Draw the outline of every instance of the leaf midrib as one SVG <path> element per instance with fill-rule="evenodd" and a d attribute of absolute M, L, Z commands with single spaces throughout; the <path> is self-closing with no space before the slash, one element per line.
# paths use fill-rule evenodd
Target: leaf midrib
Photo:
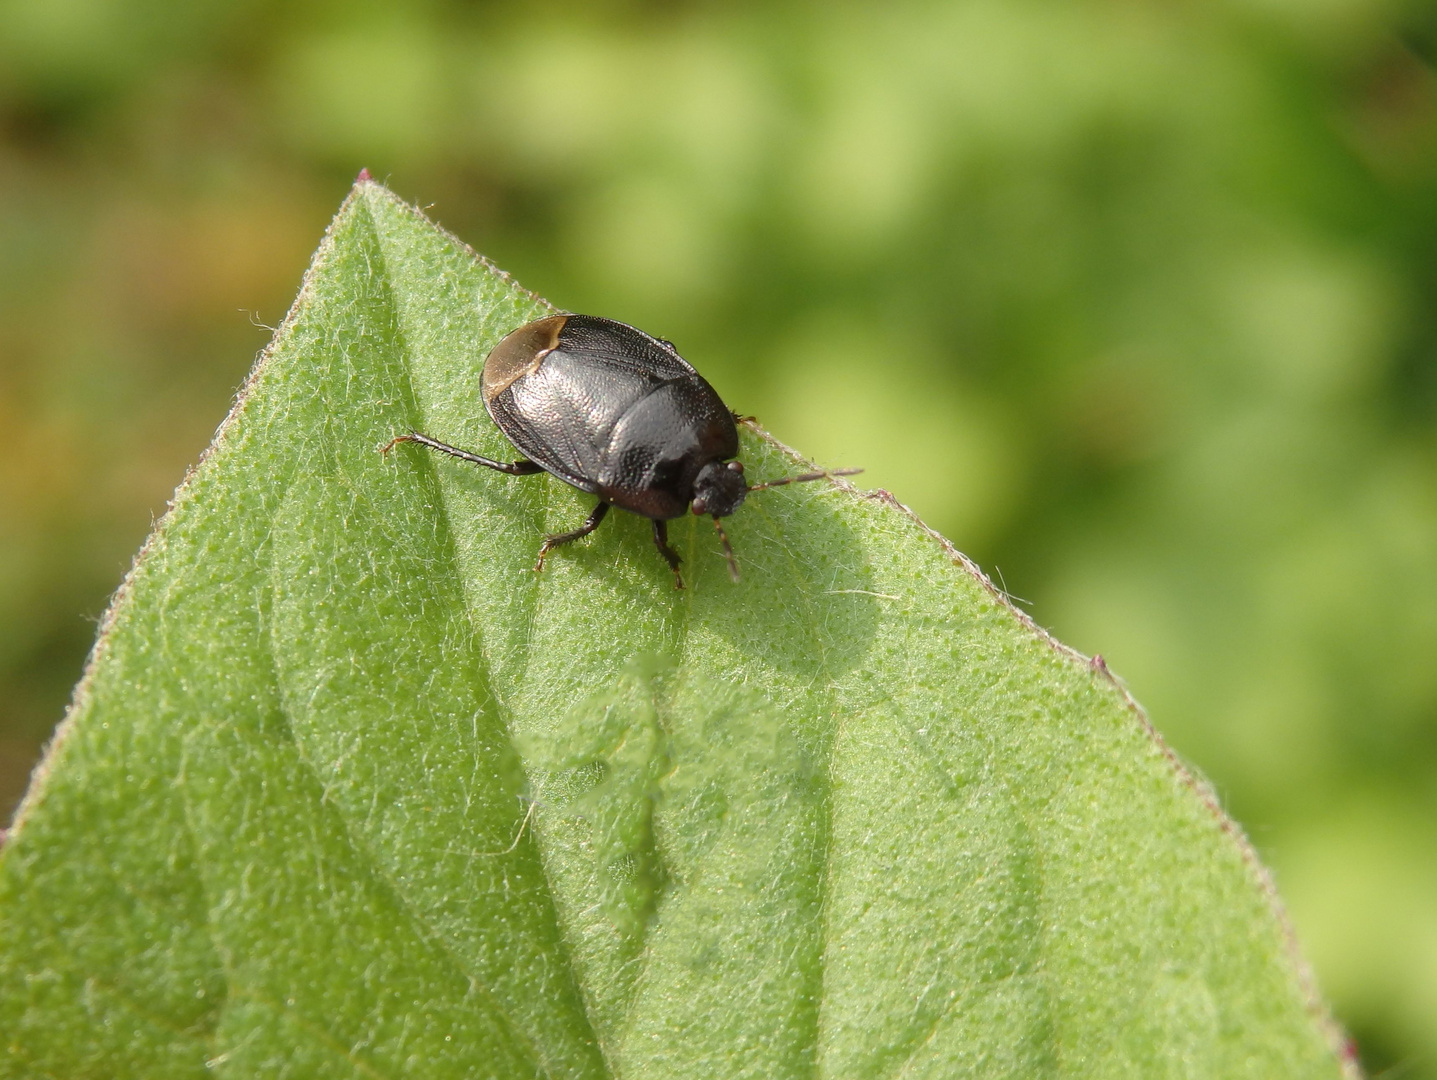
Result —
<path fill-rule="evenodd" d="M 382 885 L 399 909 L 403 911 L 420 939 L 437 945 L 458 974 L 466 979 L 490 1004 L 509 1030 L 523 1040 L 526 1056 L 551 1077 L 554 1069 L 542 1037 L 517 1020 L 465 961 L 452 938 L 419 914 L 383 863 L 369 855 L 367 846 L 357 839 L 348 814 L 335 805 L 351 846 L 360 856 L 371 878 Z M 381 279 L 390 311 L 393 345 L 400 358 L 408 409 L 425 412 L 411 376 L 411 355 L 393 275 L 389 271 L 389 258 L 383 230 L 378 227 L 366 198 L 359 202 L 378 251 L 382 266 L 370 270 Z M 439 532 L 450 574 L 459 585 L 472 631 L 482 643 L 482 633 L 474 621 L 474 609 L 455 552 L 448 492 L 432 461 L 425 459 L 424 467 L 430 470 L 440 497 L 438 506 Z M 487 652 L 481 648 L 482 698 L 494 702 L 504 715 L 507 711 L 496 694 Z M 558 944 L 563 949 L 565 969 L 576 988 L 582 989 L 574 969 L 572 954 L 561 932 Z M 323 787 L 324 779 L 317 766 L 295 741 L 301 759 Z M 541 857 L 540 862 L 549 904 L 554 905 L 553 887 Z M 516 760 L 523 764 L 506 718 L 505 731 Z M 351 197 L 356 199 L 374 187 L 368 184 L 357 187 Z M 585 1019 L 590 1037 L 598 1044 L 586 1007 Z"/>
<path fill-rule="evenodd" d="M 833 760 L 832 749 L 836 726 L 824 732 L 822 743 L 820 838 L 822 858 L 816 861 L 817 970 L 808 972 L 817 1002 L 805 1055 L 811 1075 L 819 1075 L 818 1049 L 825 970 L 829 884 L 832 866 Z M 628 984 L 621 1025 L 615 1030 L 613 1047 L 598 1038 L 588 989 L 577 966 L 574 948 L 560 919 L 558 925 L 565 966 L 583 1004 L 587 1027 L 600 1051 L 610 1076 L 617 1075 L 611 1054 L 622 1051 L 633 1031 L 633 1009 L 641 999 L 652 953 L 646 944 L 672 894 L 666 885 L 637 931 L 636 953 L 642 967 Z M 510 746 L 520 763 L 531 791 L 535 787 L 516 740 L 514 708 L 493 677 L 492 654 L 482 646 L 484 636 L 476 621 L 471 587 L 454 553 L 452 490 L 437 463 L 425 457 L 424 467 L 435 477 L 444 542 L 481 649 L 483 672 L 500 713 Z M 813 598 L 804 575 L 797 570 L 793 545 L 783 544 L 784 562 L 807 607 L 800 622 L 820 661 L 805 690 L 810 693 L 821 692 L 827 707 L 821 711 L 832 714 L 837 703 L 835 678 L 830 666 L 829 650 L 814 629 Z M 405 334 L 402 307 L 395 295 L 396 283 L 387 270 L 389 250 L 383 229 L 378 226 L 367 199 L 364 205 L 365 218 L 385 259 L 384 278 L 394 312 L 395 337 L 410 401 L 421 418 L 430 413 L 412 377 L 412 353 Z M 680 670 L 687 670 L 691 659 L 690 636 L 696 596 L 691 586 L 677 605 L 666 644 L 680 660 Z M 530 641 L 553 589 L 564 587 L 550 574 L 526 585 L 526 641 Z M 544 816 L 541 808 L 530 828 L 540 851 L 540 862 L 548 899 L 556 914 L 563 910 L 543 844 Z M 669 702 L 648 683 L 659 725 L 670 736 L 673 730 Z M 553 506 L 553 481 L 537 476 L 540 526 Z M 523 685 L 533 660 L 533 650 L 524 648 L 514 685 Z M 650 833 L 653 859 L 665 870 L 664 881 L 673 882 L 675 877 Z M 688 564 L 692 565 L 700 545 L 695 528 L 689 527 Z M 466 257 L 474 257 L 473 252 L 447 233 L 444 238 Z M 800 464 L 803 459 L 781 446 L 786 456 Z M 373 197 L 394 199 L 382 188 Z M 780 445 L 760 431 L 757 435 L 776 446 Z M 771 522 L 771 515 L 761 511 L 761 516 Z"/>

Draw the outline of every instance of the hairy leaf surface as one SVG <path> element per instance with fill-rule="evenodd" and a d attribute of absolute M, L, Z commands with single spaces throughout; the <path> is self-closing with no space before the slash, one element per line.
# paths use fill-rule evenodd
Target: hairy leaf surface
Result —
<path fill-rule="evenodd" d="M 405 445 L 382 457 L 377 447 L 411 427 L 502 460 L 515 456 L 481 407 L 478 367 L 502 334 L 549 308 L 375 184 L 361 182 L 336 218 L 293 309 L 202 464 L 187 481 L 118 597 L 76 701 L 0 857 L 0 1069 L 5 1077 L 839 1077 L 1340 1077 L 1344 1069 L 1251 851 L 1205 789 L 1180 768 L 1108 673 L 1043 636 L 954 551 L 884 495 L 832 482 L 756 494 L 728 524 L 744 578 L 731 584 L 713 528 L 692 518 L 674 524 L 689 588 L 677 593 L 642 520 L 621 513 L 532 573 L 540 535 L 576 526 L 593 501 L 547 476 L 510 478 Z M 779 444 L 746 429 L 743 457 L 754 480 L 800 467 Z"/>

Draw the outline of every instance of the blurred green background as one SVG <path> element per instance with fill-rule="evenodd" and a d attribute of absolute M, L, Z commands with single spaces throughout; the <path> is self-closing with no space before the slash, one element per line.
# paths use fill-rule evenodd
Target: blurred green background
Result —
<path fill-rule="evenodd" d="M 1437 10 L 1381 0 L 642 3 L 270 2 L 263 0 L 0 0 L 0 809 L 7 813 L 74 682 L 109 594 L 290 301 L 319 235 L 361 165 L 560 306 L 629 320 L 676 342 L 734 405 L 825 464 L 859 465 L 972 555 L 1063 640 L 1109 659 L 1180 752 L 1208 775 L 1274 870 L 1308 957 L 1370 1070 L 1391 1077 L 1437 1077 L 1437 55 Z"/>

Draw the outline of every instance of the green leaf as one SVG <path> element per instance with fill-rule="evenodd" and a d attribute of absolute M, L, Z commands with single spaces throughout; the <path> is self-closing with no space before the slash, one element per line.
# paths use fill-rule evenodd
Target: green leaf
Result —
<path fill-rule="evenodd" d="M 731 584 L 712 528 L 689 517 L 673 530 L 690 587 L 677 593 L 642 520 L 622 513 L 532 574 L 539 534 L 577 525 L 592 501 L 548 477 L 509 478 L 406 445 L 383 457 L 376 448 L 411 427 L 500 458 L 513 454 L 481 408 L 477 369 L 507 330 L 549 308 L 375 184 L 358 184 L 323 242 L 294 310 L 121 591 L 71 711 L 0 857 L 0 1074 L 9 1077 L 956 1077 L 1337 1077 L 1346 1069 L 1250 848 L 1108 674 L 1040 633 L 958 554 L 885 495 L 822 482 L 762 493 L 729 522 L 744 580 Z M 786 475 L 799 466 L 776 442 L 744 432 L 750 477 Z"/>

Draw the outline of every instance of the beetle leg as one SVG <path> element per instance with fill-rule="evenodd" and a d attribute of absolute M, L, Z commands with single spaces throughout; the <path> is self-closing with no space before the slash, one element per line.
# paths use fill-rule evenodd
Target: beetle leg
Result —
<path fill-rule="evenodd" d="M 655 544 L 668 563 L 674 575 L 676 589 L 683 589 L 684 587 L 679 569 L 680 557 L 668 544 L 666 521 L 655 519 L 653 523 L 653 532 Z"/>
<path fill-rule="evenodd" d="M 541 466 L 529 460 L 522 460 L 511 463 L 504 463 L 462 450 L 416 432 L 394 437 L 380 452 L 386 454 L 396 444 L 402 442 L 414 442 L 454 457 L 473 463 L 479 464 L 510 475 L 528 475 L 543 471 Z"/>
<path fill-rule="evenodd" d="M 593 532 L 600 524 L 609 510 L 611 504 L 601 501 L 581 527 L 570 532 L 547 536 L 540 550 L 537 562 L 534 568 L 535 572 L 542 571 L 547 554 L 554 548 L 581 538 Z"/>

